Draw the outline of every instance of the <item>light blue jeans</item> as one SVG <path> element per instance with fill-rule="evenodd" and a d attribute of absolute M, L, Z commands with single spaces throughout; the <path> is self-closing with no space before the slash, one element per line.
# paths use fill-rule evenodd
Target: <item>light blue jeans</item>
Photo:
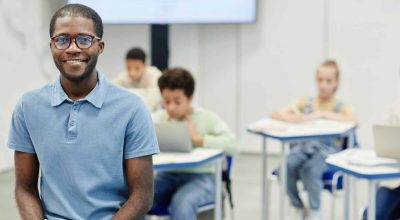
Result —
<path fill-rule="evenodd" d="M 339 149 L 336 145 L 334 140 L 322 141 L 324 140 L 310 140 L 296 143 L 291 145 L 291 149 L 287 159 L 287 192 L 293 206 L 300 208 L 305 207 L 301 199 L 300 199 L 297 185 L 297 181 L 301 180 L 308 194 L 310 208 L 314 210 L 319 210 L 320 206 L 320 196 L 323 186 L 322 175 L 327 169 L 325 161 L 327 155 L 339 151 Z"/>
<path fill-rule="evenodd" d="M 214 202 L 215 198 L 215 179 L 214 175 L 210 174 L 182 173 L 166 172 L 159 172 L 155 178 L 155 185 L 154 200 L 152 209 L 157 209 L 160 204 L 170 204 L 168 209 L 170 214 L 170 220 L 197 220 L 197 210 L 202 205 Z"/>

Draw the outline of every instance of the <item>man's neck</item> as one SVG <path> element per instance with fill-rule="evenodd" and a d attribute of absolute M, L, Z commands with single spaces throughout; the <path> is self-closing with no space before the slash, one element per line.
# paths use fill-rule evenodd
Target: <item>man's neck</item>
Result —
<path fill-rule="evenodd" d="M 87 96 L 95 87 L 97 83 L 98 79 L 97 73 L 95 72 L 88 77 L 80 81 L 71 81 L 61 76 L 61 84 L 65 92 L 70 99 L 74 101 L 81 99 Z"/>

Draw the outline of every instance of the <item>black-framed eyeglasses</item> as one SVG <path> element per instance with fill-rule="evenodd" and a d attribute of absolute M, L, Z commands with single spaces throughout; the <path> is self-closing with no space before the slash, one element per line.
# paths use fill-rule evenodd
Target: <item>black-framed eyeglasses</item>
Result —
<path fill-rule="evenodd" d="M 70 35 L 66 34 L 61 34 L 52 37 L 51 40 L 57 49 L 59 49 L 63 50 L 69 48 L 71 44 L 72 39 L 74 39 L 76 46 L 81 49 L 85 49 L 90 48 L 94 41 L 94 39 L 101 40 L 101 38 L 94 36 L 86 34 L 79 34 L 74 37 Z"/>

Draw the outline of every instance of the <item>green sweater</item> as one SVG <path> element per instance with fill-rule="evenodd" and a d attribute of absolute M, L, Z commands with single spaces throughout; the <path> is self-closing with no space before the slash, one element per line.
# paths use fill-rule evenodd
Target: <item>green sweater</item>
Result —
<path fill-rule="evenodd" d="M 219 116 L 212 112 L 204 109 L 200 107 L 193 107 L 193 112 L 190 116 L 190 118 L 194 123 L 199 134 L 204 135 L 204 141 L 203 146 L 194 146 L 197 147 L 201 147 L 208 148 L 219 149 L 223 150 L 226 154 L 230 155 L 234 155 L 238 150 L 238 144 L 234 134 L 228 127 L 226 124 Z M 215 173 L 215 166 L 205 165 L 200 167 L 195 168 L 174 170 L 175 172 Z M 152 115 L 153 119 L 153 122 L 167 122 L 169 117 L 167 112 L 164 110 L 159 110 Z"/>

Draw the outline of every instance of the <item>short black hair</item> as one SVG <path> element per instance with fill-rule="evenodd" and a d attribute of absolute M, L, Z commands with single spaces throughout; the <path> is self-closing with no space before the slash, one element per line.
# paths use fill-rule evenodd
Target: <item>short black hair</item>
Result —
<path fill-rule="evenodd" d="M 55 12 L 55 13 L 52 17 L 50 23 L 49 31 L 50 37 L 52 37 L 56 20 L 61 17 L 81 17 L 91 19 L 93 22 L 95 30 L 97 37 L 102 38 L 103 36 L 103 23 L 101 18 L 96 11 L 89 7 L 81 4 L 67 4 L 62 7 Z"/>
<path fill-rule="evenodd" d="M 136 47 L 131 49 L 127 52 L 126 56 L 126 60 L 132 59 L 135 60 L 141 60 L 144 64 L 146 60 L 146 56 L 145 51 L 138 47 Z"/>
<path fill-rule="evenodd" d="M 188 97 L 192 97 L 195 87 L 195 81 L 193 77 L 189 71 L 183 68 L 175 67 L 177 68 L 166 69 L 161 76 L 158 81 L 158 85 L 160 89 L 161 93 L 164 89 L 169 89 L 174 90 L 176 89 L 183 90 L 184 94 Z"/>

